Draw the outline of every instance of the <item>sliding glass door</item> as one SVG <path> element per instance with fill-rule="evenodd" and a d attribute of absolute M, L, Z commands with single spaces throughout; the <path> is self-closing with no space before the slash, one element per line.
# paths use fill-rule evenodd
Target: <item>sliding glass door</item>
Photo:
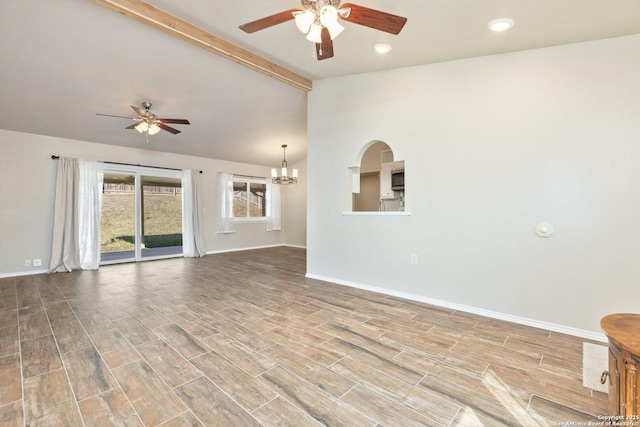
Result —
<path fill-rule="evenodd" d="M 140 231 L 140 254 L 143 258 L 182 254 L 182 187 L 180 178 L 151 176 L 141 176 Z"/>
<path fill-rule="evenodd" d="M 136 174 L 104 171 L 102 207 L 100 227 L 101 235 L 101 263 L 106 263 L 135 260 L 136 212 Z"/>
<path fill-rule="evenodd" d="M 177 171 L 160 170 L 127 166 L 127 167 L 114 166 L 104 170 L 103 203 L 101 215 L 101 264 L 138 261 L 145 259 L 155 259 L 182 255 L 182 188 L 181 173 Z"/>

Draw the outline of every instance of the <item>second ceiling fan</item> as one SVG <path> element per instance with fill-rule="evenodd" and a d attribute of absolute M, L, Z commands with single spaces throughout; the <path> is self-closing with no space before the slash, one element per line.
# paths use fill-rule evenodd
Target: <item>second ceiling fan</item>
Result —
<path fill-rule="evenodd" d="M 339 35 L 344 28 L 337 20 L 340 19 L 396 35 L 401 31 L 406 22 L 407 18 L 353 4 L 345 4 L 340 7 L 340 0 L 300 0 L 304 9 L 291 9 L 241 25 L 240 29 L 248 33 L 252 33 L 294 19 L 299 30 L 307 35 L 307 39 L 315 43 L 316 53 L 316 59 L 321 60 L 333 57 L 333 39 Z"/>
<path fill-rule="evenodd" d="M 150 102 L 143 102 L 142 107 L 132 106 L 130 107 L 137 113 L 137 117 L 133 117 L 105 114 L 97 113 L 97 115 L 111 117 L 126 118 L 136 121 L 134 123 L 124 129 L 135 129 L 141 133 L 146 133 L 147 142 L 149 142 L 148 135 L 154 135 L 161 130 L 164 130 L 173 134 L 177 134 L 182 131 L 166 125 L 167 123 L 172 124 L 177 124 L 188 125 L 191 123 L 186 119 L 159 118 L 156 114 L 150 112 L 152 105 Z"/>

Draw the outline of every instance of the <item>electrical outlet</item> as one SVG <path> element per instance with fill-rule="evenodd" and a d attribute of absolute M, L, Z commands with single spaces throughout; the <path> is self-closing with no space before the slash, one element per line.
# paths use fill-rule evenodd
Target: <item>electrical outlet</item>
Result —
<path fill-rule="evenodd" d="M 411 254 L 411 262 L 410 260 L 411 265 L 416 266 L 418 265 L 418 255 L 416 254 Z"/>
<path fill-rule="evenodd" d="M 33 267 L 38 267 L 42 266 L 42 262 L 41 259 L 33 259 Z"/>
<path fill-rule="evenodd" d="M 30 267 L 31 265 L 31 260 L 29 259 L 25 259 L 24 262 L 24 266 L 26 267 Z"/>

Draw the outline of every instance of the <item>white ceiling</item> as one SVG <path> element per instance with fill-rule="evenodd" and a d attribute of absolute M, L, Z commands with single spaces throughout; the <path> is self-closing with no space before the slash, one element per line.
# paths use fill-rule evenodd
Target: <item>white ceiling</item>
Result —
<path fill-rule="evenodd" d="M 281 144 L 288 143 L 287 158 L 291 163 L 306 157 L 306 93 L 189 44 L 86 0 L 24 0 L 0 2 L 0 128 L 73 139 L 272 166 L 282 161 Z M 305 39 L 292 21 L 249 35 L 238 29 L 238 25 L 301 5 L 295 0 L 181 0 L 148 0 L 152 5 L 308 78 L 317 79 L 529 49 L 640 33 L 640 0 L 352 0 L 357 4 L 409 18 L 404 30 L 396 36 L 346 22 L 344 31 L 334 42 L 335 58 L 317 62 L 312 56 L 313 44 Z M 183 132 L 175 136 L 163 131 L 146 141 L 143 135 L 123 128 L 132 123 L 126 119 L 99 117 L 96 113 L 135 116 L 129 105 L 139 105 L 143 101 L 153 102 L 153 111 L 161 117 L 190 119 L 191 126 L 174 125 Z M 499 17 L 511 17 L 517 24 L 507 33 L 491 33 L 486 22 Z M 386 57 L 376 54 L 371 47 L 376 43 L 387 43 L 394 48 Z"/>

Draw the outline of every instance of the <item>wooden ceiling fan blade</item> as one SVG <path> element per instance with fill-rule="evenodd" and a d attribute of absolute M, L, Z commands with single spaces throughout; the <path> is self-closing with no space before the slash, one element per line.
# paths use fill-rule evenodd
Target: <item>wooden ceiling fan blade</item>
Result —
<path fill-rule="evenodd" d="M 190 123 L 188 120 L 184 119 L 178 119 L 162 118 L 157 119 L 159 120 L 163 123 L 180 124 L 189 125 Z"/>
<path fill-rule="evenodd" d="M 274 14 L 239 26 L 239 28 L 247 33 L 253 33 L 257 31 L 265 29 L 269 27 L 277 25 L 294 19 L 293 12 L 301 11 L 299 9 L 289 9 L 289 10 Z"/>
<path fill-rule="evenodd" d="M 331 38 L 328 28 L 323 27 L 321 33 L 321 37 L 322 43 L 315 43 L 316 51 L 316 56 L 317 60 L 322 60 L 330 58 L 334 56 L 333 48 L 333 44 Z"/>
<path fill-rule="evenodd" d="M 132 120 L 134 119 L 136 119 L 128 116 L 113 115 L 107 114 L 106 114 L 96 113 L 96 115 L 109 117 L 124 118 Z"/>
<path fill-rule="evenodd" d="M 164 125 L 166 124 L 160 123 L 156 123 L 157 126 L 164 130 L 169 132 L 173 134 L 177 134 L 181 132 L 181 131 L 171 127 Z"/>
<path fill-rule="evenodd" d="M 125 128 L 126 129 L 135 129 L 135 127 L 141 122 L 137 122 Z"/>
<path fill-rule="evenodd" d="M 348 16 L 345 17 L 338 15 L 343 19 L 350 22 L 393 34 L 399 34 L 407 21 L 407 18 L 372 9 L 353 4 L 341 4 L 341 9 L 351 8 L 351 10 Z"/>

